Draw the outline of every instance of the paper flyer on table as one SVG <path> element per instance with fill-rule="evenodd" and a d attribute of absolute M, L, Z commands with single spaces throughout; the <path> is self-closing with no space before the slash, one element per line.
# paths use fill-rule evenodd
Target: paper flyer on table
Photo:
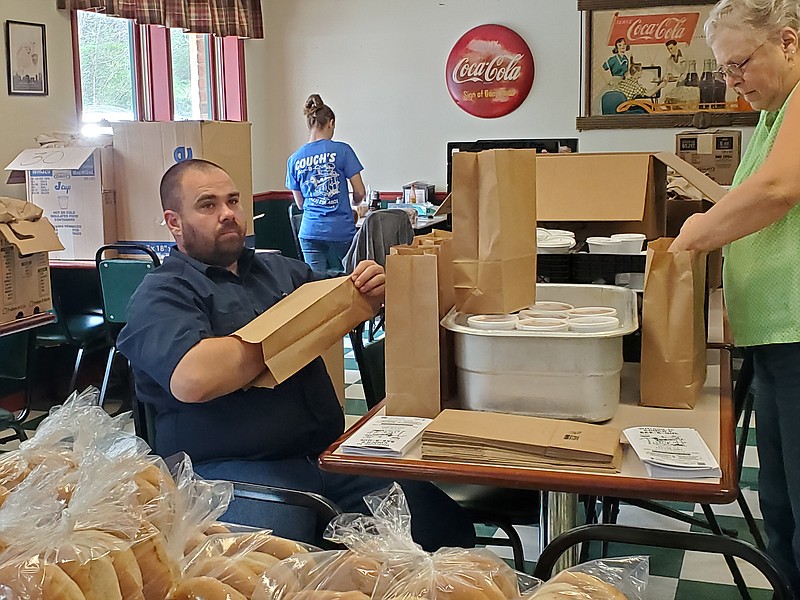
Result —
<path fill-rule="evenodd" d="M 386 456 L 401 456 L 420 436 L 432 419 L 418 417 L 396 416 L 375 416 L 341 446 L 343 454 Z"/>
<path fill-rule="evenodd" d="M 651 477 L 674 479 L 714 477 L 721 477 L 721 471 L 717 462 L 710 450 L 698 432 L 690 428 L 644 427 L 635 427 L 624 430 L 624 434 Z"/>

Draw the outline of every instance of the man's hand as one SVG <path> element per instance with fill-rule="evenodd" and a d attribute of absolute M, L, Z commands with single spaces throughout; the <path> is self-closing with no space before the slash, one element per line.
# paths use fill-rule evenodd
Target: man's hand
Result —
<path fill-rule="evenodd" d="M 385 298 L 385 283 L 386 281 L 384 268 L 372 260 L 367 260 L 359 262 L 351 275 L 351 279 L 358 290 L 367 297 L 376 312 L 384 302 Z"/>

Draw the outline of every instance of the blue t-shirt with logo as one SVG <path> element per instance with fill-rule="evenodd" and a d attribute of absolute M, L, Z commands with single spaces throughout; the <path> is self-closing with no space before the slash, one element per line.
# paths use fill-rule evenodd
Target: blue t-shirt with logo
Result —
<path fill-rule="evenodd" d="M 303 208 L 304 212 L 299 237 L 306 239 L 325 241 L 351 241 L 355 234 L 355 228 L 349 199 L 348 180 L 362 171 L 363 167 L 350 146 L 344 142 L 322 139 L 306 144 L 288 158 L 287 164 L 286 187 L 292 190 L 298 190 L 302 193 L 304 200 Z"/>

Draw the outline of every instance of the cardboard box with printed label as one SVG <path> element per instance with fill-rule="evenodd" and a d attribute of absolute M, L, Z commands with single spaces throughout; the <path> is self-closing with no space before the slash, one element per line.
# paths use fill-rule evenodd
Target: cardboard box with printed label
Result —
<path fill-rule="evenodd" d="M 48 252 L 63 249 L 55 230 L 46 218 L 41 217 L 42 209 L 22 200 L 0 197 L 0 324 L 41 313 L 50 310 L 52 306 Z"/>
<path fill-rule="evenodd" d="M 146 244 L 162 256 L 167 253 L 173 239 L 164 221 L 159 192 L 160 180 L 167 169 L 178 162 L 192 158 L 201 158 L 218 164 L 229 173 L 241 194 L 241 201 L 244 209 L 248 235 L 254 235 L 253 220 L 251 149 L 251 124 L 243 122 L 183 121 L 179 122 L 122 122 L 113 124 L 117 189 L 117 214 L 118 236 L 120 241 Z"/>
<path fill-rule="evenodd" d="M 103 244 L 117 242 L 112 149 L 108 147 L 88 147 L 41 148 L 24 150 L 7 166 L 7 170 L 21 170 L 25 172 L 27 199 L 43 209 L 44 215 L 53 225 L 64 247 L 61 252 L 53 252 L 52 257 L 58 259 L 94 259 L 96 250 Z"/>
<path fill-rule="evenodd" d="M 580 239 L 593 235 L 608 235 L 614 233 L 644 233 L 649 240 L 664 237 L 667 229 L 666 184 L 667 167 L 674 169 L 713 202 L 722 197 L 726 190 L 672 153 L 579 153 L 574 154 L 537 154 L 537 218 L 539 222 L 555 223 L 576 231 Z"/>
<path fill-rule="evenodd" d="M 682 159 L 695 167 L 721 185 L 730 185 L 740 161 L 741 153 L 741 130 L 708 130 L 706 131 L 687 131 L 676 134 L 676 154 Z"/>

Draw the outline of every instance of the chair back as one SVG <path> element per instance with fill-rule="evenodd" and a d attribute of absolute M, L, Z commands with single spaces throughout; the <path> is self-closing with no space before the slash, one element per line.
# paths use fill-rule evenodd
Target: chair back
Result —
<path fill-rule="evenodd" d="M 385 268 L 386 258 L 392 246 L 407 244 L 413 242 L 414 232 L 407 214 L 404 210 L 394 209 L 387 209 L 374 211 L 367 214 L 352 243 L 343 261 L 345 271 L 350 274 L 361 260 L 373 260 Z"/>
<path fill-rule="evenodd" d="M 104 319 L 108 325 L 112 326 L 112 330 L 118 331 L 127 321 L 127 308 L 131 297 L 146 275 L 160 265 L 159 257 L 149 248 L 141 245 L 127 244 L 110 244 L 102 246 L 97 252 L 95 259 L 100 285 Z M 111 250 L 122 252 L 138 251 L 146 254 L 148 259 L 116 258 L 104 258 L 104 253 Z"/>
<path fill-rule="evenodd" d="M 298 260 L 304 260 L 302 249 L 300 245 L 299 234 L 303 216 L 303 210 L 298 207 L 293 201 L 289 206 L 288 211 L 290 225 L 297 255 Z"/>
<path fill-rule="evenodd" d="M 749 563 L 761 572 L 772 586 L 775 600 L 788 600 L 795 597 L 790 584 L 785 575 L 778 570 L 772 559 L 752 545 L 741 540 L 721 535 L 692 532 L 660 530 L 656 533 L 653 529 L 626 526 L 602 524 L 603 525 L 587 525 L 572 529 L 560 535 L 550 542 L 542 551 L 534 571 L 534 576 L 544 580 L 549 579 L 556 563 L 564 552 L 575 545 L 592 541 L 612 542 L 636 545 L 687 550 L 698 552 L 722 554 L 739 558 Z"/>
<path fill-rule="evenodd" d="M 315 515 L 315 544 L 324 549 L 338 549 L 343 547 L 324 539 L 323 534 L 329 522 L 343 512 L 338 506 L 325 497 L 315 493 L 271 486 L 262 484 L 256 484 L 234 481 L 234 497 L 243 499 L 282 504 L 300 507 L 312 510 Z"/>
<path fill-rule="evenodd" d="M 363 339 L 364 324 L 360 323 L 350 334 L 351 343 L 356 361 L 358 365 L 367 405 L 370 409 L 377 405 L 385 396 L 385 337 L 377 340 L 364 344 Z"/>

